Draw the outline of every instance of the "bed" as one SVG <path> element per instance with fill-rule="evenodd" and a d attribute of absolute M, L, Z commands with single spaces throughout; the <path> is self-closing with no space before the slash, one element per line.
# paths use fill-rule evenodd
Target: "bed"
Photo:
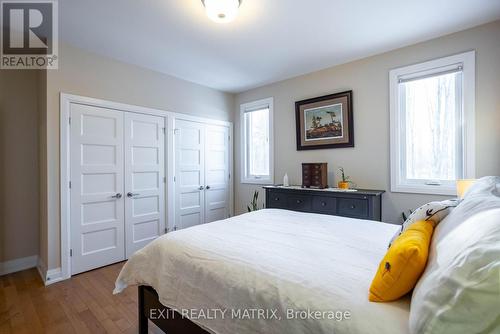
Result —
<path fill-rule="evenodd" d="M 390 303 L 371 303 L 367 297 L 369 286 L 380 260 L 386 252 L 388 241 L 400 227 L 380 222 L 275 209 L 266 209 L 164 235 L 136 253 L 125 265 L 117 279 L 115 293 L 119 293 L 129 285 L 139 285 L 140 331 L 146 334 L 148 318 L 169 333 L 304 333 L 366 333 L 371 332 L 407 334 L 410 302 L 409 297 Z"/>

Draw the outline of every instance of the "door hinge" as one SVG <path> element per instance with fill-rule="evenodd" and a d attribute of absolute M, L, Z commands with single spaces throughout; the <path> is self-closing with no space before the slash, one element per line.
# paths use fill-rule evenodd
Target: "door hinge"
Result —
<path fill-rule="evenodd" d="M 164 135 L 166 131 L 166 128 L 165 127 L 162 128 L 163 130 Z"/>
<path fill-rule="evenodd" d="M 71 117 L 69 117 L 69 123 L 71 126 Z"/>
<path fill-rule="evenodd" d="M 166 183 L 166 177 L 163 177 L 163 183 Z"/>
<path fill-rule="evenodd" d="M 73 253 L 71 248 L 70 251 L 70 257 L 72 257 Z"/>
<path fill-rule="evenodd" d="M 231 179 L 231 173 L 229 173 L 228 176 L 229 179 Z"/>
<path fill-rule="evenodd" d="M 72 185 L 71 181 L 69 181 L 69 187 L 71 190 Z"/>
<path fill-rule="evenodd" d="M 174 175 L 173 180 L 175 183 L 176 181 L 176 177 Z"/>

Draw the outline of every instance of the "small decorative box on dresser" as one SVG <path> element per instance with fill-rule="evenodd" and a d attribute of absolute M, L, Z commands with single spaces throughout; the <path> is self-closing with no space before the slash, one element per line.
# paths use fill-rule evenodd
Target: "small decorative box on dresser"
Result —
<path fill-rule="evenodd" d="M 334 215 L 356 218 L 381 221 L 382 195 L 385 191 L 381 190 L 365 190 L 359 189 L 356 191 L 347 192 L 328 189 L 314 189 L 302 188 L 298 186 L 287 187 L 277 186 L 264 186 L 266 194 L 266 208 L 275 208 L 306 212 Z"/>
<path fill-rule="evenodd" d="M 328 187 L 327 176 L 327 163 L 302 163 L 302 186 L 308 188 L 312 187 L 313 188 L 318 188 L 322 189 Z"/>

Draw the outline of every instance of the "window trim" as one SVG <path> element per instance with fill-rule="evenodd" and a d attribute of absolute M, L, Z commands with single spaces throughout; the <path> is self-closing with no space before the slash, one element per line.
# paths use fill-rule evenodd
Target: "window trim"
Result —
<path fill-rule="evenodd" d="M 465 179 L 471 179 L 475 178 L 475 50 L 467 52 L 390 70 L 389 75 L 390 105 L 390 145 L 391 187 L 391 192 L 414 193 L 444 195 L 456 195 L 456 189 L 455 184 L 451 185 L 432 185 L 421 183 L 404 183 L 401 178 L 401 171 L 400 167 L 401 155 L 400 145 L 402 144 L 400 128 L 401 114 L 398 86 L 400 77 L 408 78 L 440 72 L 453 65 L 461 64 L 462 68 L 462 113 L 461 115 L 464 168 L 463 174 Z"/>
<path fill-rule="evenodd" d="M 273 97 L 263 99 L 246 103 L 240 104 L 240 125 L 241 139 L 240 143 L 241 159 L 240 163 L 241 183 L 244 184 L 264 184 L 262 185 L 274 184 L 274 101 Z M 254 110 L 268 106 L 269 110 L 269 177 L 261 178 L 263 177 L 255 178 L 247 175 L 247 132 L 244 115 L 247 110 Z"/>

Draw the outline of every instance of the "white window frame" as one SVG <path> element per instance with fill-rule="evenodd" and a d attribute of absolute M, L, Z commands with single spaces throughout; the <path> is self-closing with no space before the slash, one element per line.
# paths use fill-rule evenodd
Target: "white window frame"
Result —
<path fill-rule="evenodd" d="M 243 104 L 240 105 L 240 125 L 241 139 L 240 143 L 241 159 L 240 171 L 241 173 L 241 183 L 246 184 L 274 184 L 274 101 L 273 97 L 263 99 Z M 254 176 L 248 175 L 248 161 L 247 126 L 246 128 L 244 113 L 250 110 L 256 110 L 260 108 L 265 108 L 269 107 L 269 176 Z"/>
<path fill-rule="evenodd" d="M 475 62 L 475 50 L 463 53 L 391 70 L 389 74 L 390 96 L 390 141 L 391 147 L 390 151 L 391 165 L 391 191 L 395 192 L 450 195 L 456 195 L 456 184 L 432 184 L 432 180 L 424 180 L 418 183 L 405 181 L 402 175 L 401 161 L 403 161 L 401 145 L 405 145 L 402 140 L 403 131 L 401 124 L 403 116 L 399 96 L 399 80 L 441 73 L 454 66 L 461 66 L 462 70 L 462 113 L 461 117 L 464 178 L 475 178 Z"/>

